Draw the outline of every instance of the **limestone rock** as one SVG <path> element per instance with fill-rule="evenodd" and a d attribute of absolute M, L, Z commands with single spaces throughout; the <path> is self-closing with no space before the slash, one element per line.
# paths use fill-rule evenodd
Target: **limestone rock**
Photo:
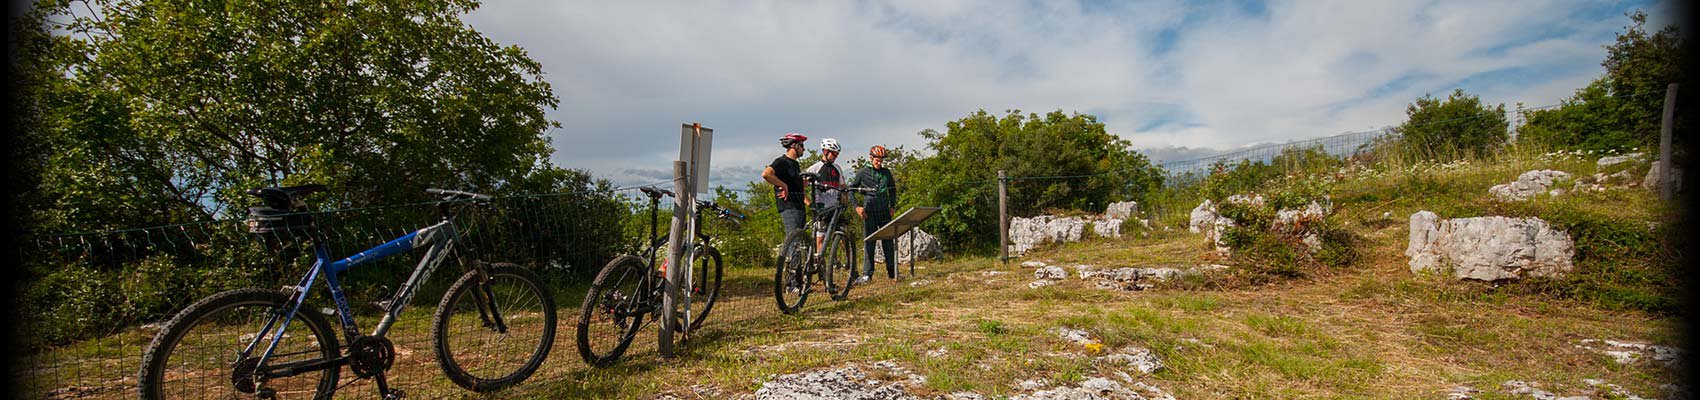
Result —
<path fill-rule="evenodd" d="M 1198 206 L 1191 210 L 1190 215 L 1190 219 L 1188 228 L 1191 233 L 1200 233 L 1210 229 L 1210 225 L 1216 221 L 1215 207 L 1209 199 L 1204 199 Z"/>
<path fill-rule="evenodd" d="M 1603 157 L 1597 160 L 1596 164 L 1597 168 L 1606 168 L 1620 164 L 1641 160 L 1645 157 L 1644 153 L 1631 153 L 1622 155 Z"/>
<path fill-rule="evenodd" d="M 1092 221 L 1093 232 L 1100 237 L 1113 238 L 1120 238 L 1122 234 L 1121 231 L 1121 226 L 1124 221 L 1123 219 L 1109 218 Z"/>
<path fill-rule="evenodd" d="M 869 399 L 919 399 L 907 391 L 906 386 L 919 386 L 925 378 L 912 374 L 890 362 L 880 362 L 870 366 L 853 363 L 841 368 L 781 375 L 763 384 L 754 394 L 756 399 Z M 883 381 L 876 379 L 874 375 L 892 376 L 906 378 L 902 380 Z M 871 374 L 867 371 L 874 371 L 880 374 Z"/>
<path fill-rule="evenodd" d="M 1541 194 L 1548 193 L 1556 181 L 1571 178 L 1571 174 L 1562 171 L 1550 170 L 1532 170 L 1520 174 L 1516 180 L 1510 183 L 1492 186 L 1488 191 L 1497 199 L 1503 201 L 1520 201 L 1529 199 Z"/>
<path fill-rule="evenodd" d="M 1554 229 L 1544 221 L 1537 218 L 1515 218 L 1495 216 L 1443 220 L 1430 211 L 1421 211 L 1411 216 L 1406 255 L 1410 258 L 1409 265 L 1413 273 L 1425 271 L 1449 272 L 1456 278 L 1489 281 L 1520 278 L 1526 276 L 1560 276 L 1573 270 L 1574 243 L 1568 234 Z"/>
<path fill-rule="evenodd" d="M 1134 215 L 1137 211 L 1137 203 L 1132 201 L 1110 203 L 1107 207 L 1104 213 L 1104 219 L 1115 219 L 1119 220 L 1128 218 Z"/>
<path fill-rule="evenodd" d="M 1016 217 L 1011 219 L 1009 230 L 1009 236 L 1013 246 L 1012 253 L 1017 254 L 1022 254 L 1042 244 L 1072 242 L 1082 240 L 1087 222 L 1084 218 L 1073 217 L 1037 216 L 1029 218 Z"/>
<path fill-rule="evenodd" d="M 1659 168 L 1662 161 L 1653 161 L 1651 166 L 1643 179 L 1642 186 L 1650 190 L 1659 191 L 1661 190 L 1658 185 L 1660 181 Z M 1679 192 L 1681 188 L 1681 169 L 1673 167 L 1670 170 L 1673 183 L 1673 187 Z"/>
<path fill-rule="evenodd" d="M 1098 358 L 1097 361 L 1113 364 L 1127 365 L 1142 374 L 1150 374 L 1163 368 L 1164 364 L 1156 354 L 1148 349 L 1130 346 L 1119 350 L 1113 353 Z"/>
<path fill-rule="evenodd" d="M 943 256 L 942 245 L 936 237 L 929 234 L 917 226 L 912 231 L 914 243 L 913 252 L 919 255 L 920 260 L 931 260 L 938 259 Z M 898 263 L 906 263 L 912 260 L 911 248 L 911 232 L 899 236 L 895 241 L 896 252 Z M 875 241 L 874 259 L 875 263 L 884 263 L 884 250 L 880 248 L 885 244 Z M 864 251 L 859 248 L 854 251 Z"/>

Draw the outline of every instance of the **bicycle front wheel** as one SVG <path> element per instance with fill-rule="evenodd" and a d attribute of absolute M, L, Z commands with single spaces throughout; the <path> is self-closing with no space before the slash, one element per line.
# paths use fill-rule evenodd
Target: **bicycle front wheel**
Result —
<path fill-rule="evenodd" d="M 445 373 L 457 386 L 477 392 L 488 392 L 508 387 L 523 381 L 536 372 L 546 358 L 553 344 L 556 326 L 556 307 L 552 296 L 534 272 L 514 264 L 498 263 L 490 265 L 486 274 L 476 270 L 467 272 L 447 292 L 439 305 L 433 322 L 436 356 Z"/>
<path fill-rule="evenodd" d="M 835 231 L 826 242 L 827 247 L 825 255 L 827 289 L 833 300 L 843 300 L 847 297 L 854 283 L 856 272 L 854 253 L 849 236 L 842 231 Z"/>
<path fill-rule="evenodd" d="M 655 283 L 649 279 L 653 274 L 641 258 L 629 255 L 622 255 L 609 263 L 598 273 L 584 299 L 576 329 L 576 342 L 579 353 L 586 364 L 595 367 L 604 367 L 618 360 L 643 325 L 651 320 L 659 300 L 652 297 Z"/>
<path fill-rule="evenodd" d="M 813 250 L 813 238 L 809 230 L 797 230 L 788 234 L 782 245 L 775 270 L 774 293 L 776 303 L 781 312 L 787 314 L 795 314 L 801 309 L 811 291 L 816 272 L 811 270 L 811 254 Z"/>
<path fill-rule="evenodd" d="M 224 398 L 249 398 L 270 392 L 277 398 L 328 398 L 336 388 L 340 368 L 332 361 L 338 357 L 339 346 L 332 326 L 316 311 L 303 306 L 283 331 L 282 339 L 264 366 L 258 365 L 259 359 L 271 342 L 279 327 L 266 328 L 276 316 L 288 311 L 286 307 L 292 292 L 264 289 L 239 289 L 213 295 L 194 303 L 167 322 L 144 352 L 139 379 L 140 398 L 145 399 Z M 276 371 L 277 366 L 314 365 L 320 366 L 291 376 L 255 379 L 256 370 Z"/>

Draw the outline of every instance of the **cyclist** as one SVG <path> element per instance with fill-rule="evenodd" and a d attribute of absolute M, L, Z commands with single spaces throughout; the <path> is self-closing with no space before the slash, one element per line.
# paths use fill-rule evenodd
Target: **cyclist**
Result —
<path fill-rule="evenodd" d="M 826 221 L 831 218 L 830 212 L 848 202 L 848 195 L 843 190 L 831 189 L 842 187 L 843 178 L 839 168 L 834 164 L 841 150 L 839 143 L 833 138 L 822 138 L 820 146 L 822 157 L 821 161 L 808 167 L 804 176 L 812 176 L 815 182 L 829 187 L 829 189 L 811 189 L 812 204 L 811 205 L 818 220 Z M 834 227 L 828 227 L 823 231 L 817 231 L 815 236 L 817 256 L 821 250 L 826 232 L 832 231 Z"/>
<path fill-rule="evenodd" d="M 897 186 L 890 170 L 885 167 L 883 161 L 888 155 L 887 148 L 875 144 L 869 151 L 871 166 L 858 170 L 851 187 L 875 189 L 874 193 L 864 196 L 857 196 L 863 199 L 855 210 L 864 222 L 864 232 L 871 233 L 889 223 L 895 213 L 897 202 Z M 895 241 L 890 239 L 878 241 L 885 257 L 889 278 L 895 279 L 896 270 Z M 865 253 L 863 274 L 855 281 L 862 284 L 871 278 L 873 270 L 875 241 L 864 242 Z"/>
<path fill-rule="evenodd" d="M 803 153 L 806 136 L 796 133 L 788 133 L 780 138 L 779 142 L 786 149 L 784 154 L 773 161 L 762 171 L 762 178 L 774 186 L 775 202 L 784 229 L 787 234 L 793 231 L 803 229 L 805 221 L 804 211 L 806 204 L 798 159 Z"/>

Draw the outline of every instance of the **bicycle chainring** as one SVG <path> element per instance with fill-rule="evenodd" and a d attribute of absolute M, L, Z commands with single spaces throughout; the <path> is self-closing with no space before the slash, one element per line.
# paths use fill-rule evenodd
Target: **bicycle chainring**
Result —
<path fill-rule="evenodd" d="M 395 351 L 392 343 L 388 338 L 373 336 L 362 336 L 353 340 L 349 347 L 348 363 L 350 370 L 360 377 L 364 378 L 374 376 L 387 370 L 392 366 L 395 358 Z"/>

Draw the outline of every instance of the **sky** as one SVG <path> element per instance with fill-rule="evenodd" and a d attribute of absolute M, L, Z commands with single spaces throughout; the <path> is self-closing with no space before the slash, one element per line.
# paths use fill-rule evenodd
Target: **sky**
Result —
<path fill-rule="evenodd" d="M 625 2 L 489 0 L 462 20 L 501 44 L 522 46 L 541 65 L 561 104 L 547 114 L 562 126 L 550 131 L 556 165 L 586 170 L 623 186 L 666 180 L 678 155 L 679 125 L 694 122 L 715 130 L 711 182 L 740 189 L 782 152 L 776 139 L 788 131 L 808 135 L 811 150 L 826 136 L 844 143 L 843 160 L 864 156 L 872 144 L 924 150 L 923 129 L 945 130 L 945 124 L 982 109 L 994 114 L 1060 111 L 1093 115 L 1154 160 L 1179 161 L 1258 144 L 1298 140 L 1398 125 L 1413 98 L 1462 88 L 1489 103 L 1552 105 L 1603 73 L 1604 48 L 1630 23 L 1624 12 L 1645 9 L 1657 27 L 1674 21 L 1668 4 L 1646 1 L 1121 1 L 806 1 Z"/>

